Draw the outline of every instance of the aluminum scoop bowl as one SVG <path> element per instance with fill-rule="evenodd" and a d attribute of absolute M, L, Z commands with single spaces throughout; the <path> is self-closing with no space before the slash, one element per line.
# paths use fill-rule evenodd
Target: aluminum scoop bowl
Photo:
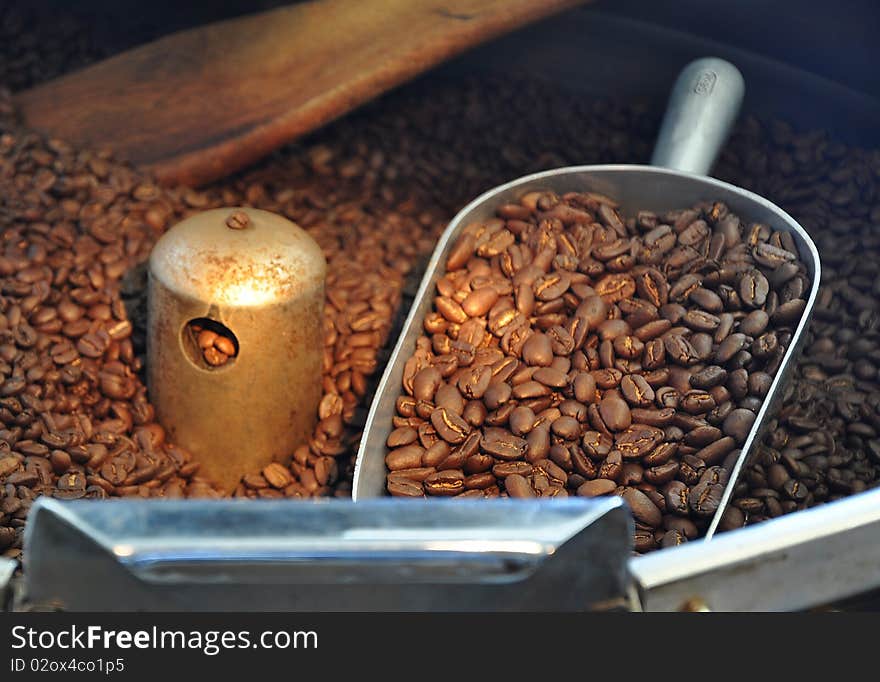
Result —
<path fill-rule="evenodd" d="M 353 486 L 354 501 L 385 495 L 387 438 L 392 428 L 396 399 L 400 393 L 404 364 L 413 352 L 426 315 L 431 312 L 436 283 L 445 273 L 445 263 L 462 230 L 472 222 L 492 218 L 497 207 L 537 190 L 596 192 L 616 199 L 625 217 L 639 210 L 663 211 L 691 206 L 702 201 L 722 201 L 746 223 L 759 222 L 792 235 L 811 281 L 806 307 L 731 474 L 723 497 L 704 539 L 709 540 L 715 532 L 742 467 L 754 443 L 759 442 L 768 415 L 772 414 L 798 355 L 815 302 L 820 280 L 820 255 L 808 234 L 791 216 L 761 196 L 705 175 L 714 161 L 738 112 L 744 90 L 742 77 L 736 68 L 721 59 L 705 58 L 686 66 L 675 84 L 652 161 L 655 165 L 601 165 L 566 167 L 526 176 L 495 188 L 478 197 L 457 214 L 442 235 L 428 265 L 410 311 L 378 387 L 367 419 L 357 458 Z"/>

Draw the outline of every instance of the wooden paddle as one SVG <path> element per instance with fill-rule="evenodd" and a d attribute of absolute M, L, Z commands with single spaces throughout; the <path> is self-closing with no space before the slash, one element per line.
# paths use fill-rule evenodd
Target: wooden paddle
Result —
<path fill-rule="evenodd" d="M 179 32 L 17 95 L 15 100 L 28 126 L 76 145 L 112 148 L 120 158 L 152 168 L 162 182 L 200 185 L 238 170 L 280 146 L 344 114 L 368 100 L 475 45 L 586 0 L 311 0 L 311 1 Z"/>

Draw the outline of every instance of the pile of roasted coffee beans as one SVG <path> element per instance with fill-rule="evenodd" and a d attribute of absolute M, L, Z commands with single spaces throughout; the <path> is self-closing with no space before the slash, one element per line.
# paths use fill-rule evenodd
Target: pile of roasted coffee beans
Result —
<path fill-rule="evenodd" d="M 647 162 L 663 102 L 614 103 L 570 93 L 555 84 L 492 77 L 453 82 L 432 76 L 359 111 L 300 144 L 281 151 L 252 169 L 201 191 L 158 187 L 147 175 L 118 164 L 100 150 L 73 150 L 59 141 L 45 140 L 17 126 L 7 93 L 0 96 L 0 256 L 0 310 L 3 316 L 0 391 L 8 391 L 0 417 L 0 553 L 17 558 L 28 508 L 36 495 L 79 496 L 125 495 L 194 496 L 217 494 L 180 449 L 165 442 L 152 419 L 142 380 L 144 297 L 143 262 L 161 232 L 193 212 L 220 206 L 251 206 L 277 212 L 307 228 L 325 250 L 329 264 L 325 325 L 324 392 L 313 437 L 286 462 L 246 477 L 236 494 L 252 497 L 349 495 L 353 458 L 373 386 L 387 356 L 387 343 L 421 269 L 447 219 L 481 191 L 526 173 L 569 164 Z M 813 233 L 823 255 L 823 287 L 811 341 L 775 433 L 779 434 L 739 485 L 741 517 L 726 519 L 732 527 L 876 485 L 880 472 L 878 455 L 878 284 L 873 262 L 880 254 L 880 153 L 833 144 L 823 132 L 796 132 L 783 124 L 743 120 L 724 153 L 716 175 L 767 196 L 798 218 Z M 15 91 L 100 56 L 85 25 L 47 41 L 45 32 L 60 22 L 40 22 L 35 35 L 12 9 L 4 11 L 4 46 L 0 54 L 0 84 Z M 786 493 L 779 468 L 765 486 L 771 464 L 788 462 L 788 474 L 810 492 L 798 502 Z"/>
<path fill-rule="evenodd" d="M 111 496 L 172 497 L 217 495 L 211 484 L 196 475 L 197 466 L 186 452 L 166 442 L 141 379 L 142 360 L 136 347 L 132 318 L 126 308 L 124 277 L 134 265 L 144 260 L 170 217 L 187 209 L 184 201 L 167 197 L 141 175 L 109 161 L 104 154 L 76 151 L 59 141 L 47 141 L 4 124 L 0 139 L 0 191 L 5 199 L 0 218 L 0 498 L 0 549 L 8 556 L 18 556 L 28 507 L 39 494 L 64 499 L 101 499 Z"/>
<path fill-rule="evenodd" d="M 878 485 L 880 479 L 880 272 L 877 267 L 880 247 L 880 151 L 849 148 L 831 141 L 821 132 L 799 133 L 780 121 L 764 126 L 752 120 L 741 126 L 725 152 L 719 174 L 763 194 L 790 212 L 812 235 L 821 255 L 822 271 L 820 291 L 800 362 L 784 394 L 785 401 L 763 444 L 757 448 L 735 489 L 736 498 L 720 526 L 728 530 L 837 499 Z"/>
<path fill-rule="evenodd" d="M 630 504 L 636 519 L 635 547 L 639 552 L 679 544 L 702 533 L 718 508 L 732 464 L 738 456 L 806 306 L 810 283 L 791 235 L 759 223 L 744 223 L 722 203 L 708 203 L 659 215 L 645 210 L 626 220 L 612 198 L 591 193 L 531 191 L 517 202 L 498 206 L 493 218 L 466 225 L 452 248 L 422 335 L 406 365 L 386 457 L 388 491 L 394 496 L 537 497 L 620 495 Z"/>

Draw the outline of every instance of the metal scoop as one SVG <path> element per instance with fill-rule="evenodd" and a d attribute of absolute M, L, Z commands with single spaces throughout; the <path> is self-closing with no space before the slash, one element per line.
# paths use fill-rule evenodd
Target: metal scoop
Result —
<path fill-rule="evenodd" d="M 659 212 L 691 206 L 703 200 L 724 201 L 743 221 L 764 223 L 791 233 L 812 282 L 806 308 L 730 476 L 729 483 L 705 537 L 710 539 L 717 528 L 743 464 L 753 444 L 759 441 L 768 414 L 772 414 L 799 350 L 817 295 L 820 277 L 820 263 L 817 249 L 805 230 L 786 212 L 754 193 L 706 176 L 715 160 L 738 113 L 744 91 L 743 77 L 734 66 L 718 58 L 703 58 L 688 65 L 676 80 L 652 160 L 653 165 L 600 165 L 567 167 L 530 175 L 492 189 L 477 198 L 456 215 L 442 235 L 430 261 L 398 341 L 381 380 L 367 420 L 358 455 L 353 486 L 355 501 L 385 495 L 386 470 L 384 458 L 405 362 L 409 358 L 422 331 L 423 319 L 431 311 L 436 282 L 444 275 L 447 258 L 461 231 L 470 223 L 492 217 L 496 208 L 533 190 L 550 190 L 558 193 L 592 191 L 614 197 L 625 214 L 644 209 Z"/>

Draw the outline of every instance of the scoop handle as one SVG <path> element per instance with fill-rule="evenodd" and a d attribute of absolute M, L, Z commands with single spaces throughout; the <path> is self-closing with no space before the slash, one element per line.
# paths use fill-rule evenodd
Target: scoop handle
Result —
<path fill-rule="evenodd" d="M 733 64 L 719 58 L 708 57 L 693 61 L 683 69 L 673 87 L 651 161 L 653 165 L 704 175 L 708 174 L 729 134 L 740 110 L 745 88 L 743 76 Z"/>

